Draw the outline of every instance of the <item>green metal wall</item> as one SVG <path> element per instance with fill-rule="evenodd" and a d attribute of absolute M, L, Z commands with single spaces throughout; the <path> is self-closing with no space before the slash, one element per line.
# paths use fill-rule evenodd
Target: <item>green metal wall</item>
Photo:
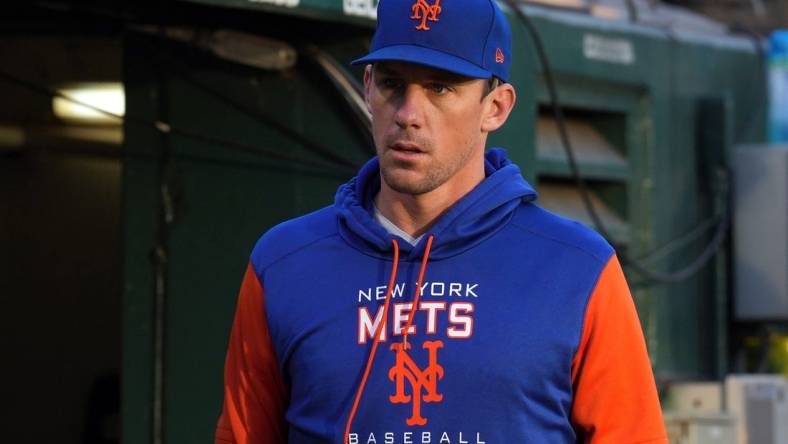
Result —
<path fill-rule="evenodd" d="M 564 106 L 593 113 L 615 113 L 624 117 L 623 147 L 628 163 L 627 167 L 606 167 L 596 164 L 580 165 L 592 188 L 612 207 L 621 210 L 629 228 L 624 250 L 631 256 L 639 257 L 690 231 L 700 223 L 713 216 L 713 170 L 709 158 L 725 159 L 733 143 L 764 140 L 765 87 L 755 44 L 746 38 L 707 38 L 689 35 L 678 35 L 631 25 L 611 24 L 588 18 L 534 9 L 528 9 L 535 15 L 558 81 L 561 101 Z M 727 309 L 724 281 L 713 261 L 695 277 L 676 284 L 655 284 L 647 282 L 627 268 L 627 273 L 633 286 L 657 377 L 661 381 L 716 377 L 725 365 Z M 613 64 L 589 59 L 583 55 L 583 37 L 590 35 L 631 42 L 636 60 L 632 65 Z M 710 236 L 704 236 L 651 265 L 658 271 L 671 271 L 681 268 L 699 254 Z M 568 177 L 568 168 L 538 161 L 536 174 L 538 183 L 542 184 Z M 541 104 L 547 103 L 546 90 L 541 82 L 535 90 Z M 615 192 L 615 183 L 626 192 Z"/>
<path fill-rule="evenodd" d="M 127 96 L 124 173 L 124 266 L 123 437 L 127 443 L 151 442 L 154 274 L 150 255 L 157 241 L 160 176 L 175 190 L 177 218 L 169 233 L 166 327 L 165 426 L 167 442 L 192 443 L 210 442 L 221 405 L 222 366 L 236 295 L 249 252 L 260 234 L 276 223 L 331 203 L 337 186 L 353 175 L 353 169 L 315 152 L 270 124 L 271 119 L 356 166 L 369 158 L 370 149 L 331 84 L 303 58 L 294 69 L 282 72 L 262 72 L 219 61 L 207 54 L 158 41 L 156 37 L 131 34 L 125 41 L 125 81 Z M 596 196 L 627 224 L 620 234 L 626 252 L 637 257 L 688 231 L 712 215 L 713 198 L 704 179 L 708 157 L 723 157 L 733 142 L 763 140 L 763 94 L 754 47 L 745 39 L 707 39 L 673 35 L 628 24 L 615 25 L 574 15 L 528 9 L 535 17 L 557 77 L 562 102 L 624 152 L 625 165 L 580 164 Z M 725 363 L 725 277 L 713 264 L 696 277 L 679 284 L 651 285 L 629 272 L 658 380 L 714 377 Z M 505 127 L 491 137 L 490 145 L 506 146 L 529 180 L 544 187 L 569 182 L 568 168 L 560 158 L 539 158 L 537 121 L 547 102 L 542 73 L 524 29 L 512 19 L 515 42 L 513 81 L 518 93 L 518 107 Z M 330 9 L 279 9 L 268 6 L 252 13 L 260 33 L 290 41 L 297 47 L 316 42 L 343 63 L 364 52 L 373 22 L 343 17 L 333 2 Z M 630 41 L 637 59 L 629 66 L 587 59 L 583 54 L 583 36 L 588 34 Z M 678 268 L 699 252 L 708 235 L 654 264 L 663 271 Z M 184 131 L 164 137 L 147 123 L 163 120 Z M 275 159 L 275 153 L 305 159 L 297 163 Z M 162 168 L 162 153 L 172 152 L 167 168 Z M 266 152 L 247 152 L 250 146 Z M 306 162 L 329 164 L 318 168 Z M 256 5 L 240 2 L 225 6 Z"/>
<path fill-rule="evenodd" d="M 154 278 L 150 256 L 156 242 L 161 152 L 169 142 L 173 160 L 166 178 L 176 193 L 176 219 L 169 236 L 165 362 L 166 442 L 199 443 L 210 441 L 220 411 L 223 359 L 237 292 L 250 250 L 261 233 L 281 221 L 332 203 L 333 191 L 354 173 L 352 168 L 340 166 L 309 152 L 290 137 L 224 102 L 197 85 L 207 86 L 234 102 L 277 122 L 319 144 L 327 144 L 338 155 L 359 166 L 369 155 L 326 80 L 306 69 L 277 73 L 258 72 L 219 62 L 200 54 L 189 54 L 177 47 L 168 47 L 148 37 L 130 36 L 126 43 L 127 114 L 150 121 L 165 120 L 188 132 L 325 164 L 325 168 L 279 160 L 266 153 L 255 154 L 238 151 L 235 147 L 172 134 L 166 141 L 152 127 L 128 121 L 126 125 L 124 178 L 125 192 L 125 309 L 123 396 L 124 442 L 150 442 L 152 394 Z M 160 108 L 165 109 L 169 117 L 159 119 Z"/>

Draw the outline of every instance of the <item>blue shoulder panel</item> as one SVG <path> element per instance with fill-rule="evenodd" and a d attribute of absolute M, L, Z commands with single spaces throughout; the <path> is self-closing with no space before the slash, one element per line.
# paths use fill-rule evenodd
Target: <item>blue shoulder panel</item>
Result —
<path fill-rule="evenodd" d="M 257 275 L 261 276 L 263 271 L 272 264 L 318 241 L 337 234 L 336 222 L 337 218 L 335 208 L 330 206 L 294 219 L 289 220 L 275 226 L 262 235 L 254 247 L 250 259 Z"/>

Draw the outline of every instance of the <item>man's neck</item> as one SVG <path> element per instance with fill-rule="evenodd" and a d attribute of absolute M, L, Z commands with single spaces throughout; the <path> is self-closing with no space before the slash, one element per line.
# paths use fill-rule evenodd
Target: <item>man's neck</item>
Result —
<path fill-rule="evenodd" d="M 467 183 L 461 188 L 453 187 L 447 183 L 430 192 L 418 195 L 407 194 L 398 192 L 388 187 L 384 180 L 381 180 L 381 190 L 375 198 L 375 205 L 384 216 L 403 231 L 416 238 L 424 234 L 443 213 L 474 188 L 484 179 L 483 171 L 476 181 Z"/>

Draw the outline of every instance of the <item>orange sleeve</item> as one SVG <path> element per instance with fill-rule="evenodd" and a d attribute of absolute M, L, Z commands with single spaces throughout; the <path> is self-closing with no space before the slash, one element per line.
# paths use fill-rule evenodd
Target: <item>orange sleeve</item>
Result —
<path fill-rule="evenodd" d="M 215 439 L 215 444 L 273 444 L 286 442 L 285 410 L 287 403 L 287 391 L 277 361 L 270 336 L 265 313 L 263 289 L 251 264 L 247 268 L 240 291 L 225 364 L 223 411 L 218 422 Z"/>
<path fill-rule="evenodd" d="M 601 444 L 637 444 L 668 443 L 655 383 L 636 309 L 617 258 L 613 256 L 604 269 L 591 296 L 586 312 L 581 342 L 573 361 L 572 380 L 574 391 L 574 401 L 572 409 L 572 420 L 584 443 Z"/>

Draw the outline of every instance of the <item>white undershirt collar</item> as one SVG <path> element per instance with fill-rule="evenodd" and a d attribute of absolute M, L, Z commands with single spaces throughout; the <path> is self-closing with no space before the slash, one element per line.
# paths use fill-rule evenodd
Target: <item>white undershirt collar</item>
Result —
<path fill-rule="evenodd" d="M 423 238 L 423 234 L 416 238 L 413 237 L 401 229 L 383 215 L 377 207 L 377 206 L 373 204 L 374 212 L 374 219 L 390 234 L 400 237 L 412 246 L 415 246 Z"/>

